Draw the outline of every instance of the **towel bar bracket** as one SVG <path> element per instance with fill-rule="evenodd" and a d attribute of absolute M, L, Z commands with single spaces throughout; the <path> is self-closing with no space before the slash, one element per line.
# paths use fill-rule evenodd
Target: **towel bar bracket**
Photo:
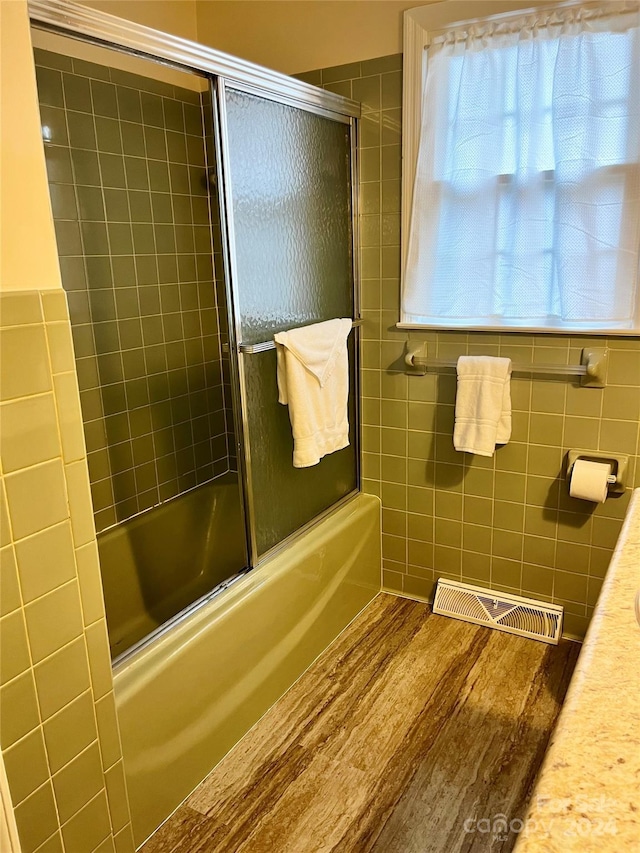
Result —
<path fill-rule="evenodd" d="M 608 350 L 603 347 L 590 347 L 582 349 L 581 364 L 585 366 L 585 374 L 581 381 L 581 385 L 596 388 L 604 388 L 606 384 L 608 364 Z"/>
<path fill-rule="evenodd" d="M 428 366 L 431 366 L 432 361 L 427 358 L 427 342 L 417 342 L 408 340 L 404 359 L 407 366 L 407 372 L 409 375 L 422 376 L 426 375 Z"/>

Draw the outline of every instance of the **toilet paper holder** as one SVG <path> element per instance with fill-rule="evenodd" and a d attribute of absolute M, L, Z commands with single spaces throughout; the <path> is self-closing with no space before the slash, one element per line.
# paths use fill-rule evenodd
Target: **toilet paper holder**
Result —
<path fill-rule="evenodd" d="M 607 491 L 611 494 L 620 494 L 624 493 L 626 485 L 625 481 L 628 464 L 628 455 L 586 450 L 569 450 L 567 456 L 567 482 L 570 482 L 573 466 L 578 459 L 582 459 L 590 461 L 609 462 L 612 466 L 612 473 L 608 478 L 609 487 Z"/>

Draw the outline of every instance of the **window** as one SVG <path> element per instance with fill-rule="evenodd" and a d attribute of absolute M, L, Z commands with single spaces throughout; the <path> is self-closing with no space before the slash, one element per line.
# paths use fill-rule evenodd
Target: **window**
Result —
<path fill-rule="evenodd" d="M 421 121 L 403 285 L 401 325 L 461 328 L 631 333 L 640 331 L 638 264 L 640 208 L 640 29 L 637 10 L 627 3 L 593 7 L 566 7 L 523 17 L 509 16 L 450 30 L 432 39 L 427 51 L 421 106 Z"/>

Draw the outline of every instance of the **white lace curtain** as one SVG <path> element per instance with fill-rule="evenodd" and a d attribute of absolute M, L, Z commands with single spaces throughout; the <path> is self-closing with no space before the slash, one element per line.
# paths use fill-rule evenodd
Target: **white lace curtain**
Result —
<path fill-rule="evenodd" d="M 402 301 L 402 323 L 447 326 L 628 330 L 639 326 L 638 257 L 640 210 L 640 34 L 637 5 L 608 3 L 594 11 L 574 8 L 449 32 L 429 46 L 420 143 Z"/>

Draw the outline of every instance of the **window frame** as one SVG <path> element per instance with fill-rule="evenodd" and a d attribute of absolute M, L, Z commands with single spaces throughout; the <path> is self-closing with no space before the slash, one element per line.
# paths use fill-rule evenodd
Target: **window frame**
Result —
<path fill-rule="evenodd" d="M 559 0 L 541 0 L 534 6 L 530 0 L 485 0 L 482 5 L 487 14 L 477 17 L 477 0 L 441 0 L 430 5 L 405 10 L 403 24 L 403 70 L 401 214 L 401 297 L 404 290 L 413 196 L 422 120 L 422 104 L 428 57 L 427 49 L 432 40 L 450 28 L 487 22 L 493 19 L 503 20 L 535 13 L 544 8 L 567 8 L 573 6 L 599 6 L 598 0 Z M 634 327 L 629 329 L 614 328 L 593 330 L 584 328 L 556 326 L 467 325 L 447 324 L 446 319 L 440 324 L 402 323 L 402 312 L 396 328 L 403 330 L 426 330 L 443 331 L 448 330 L 478 332 L 571 335 L 602 337 L 640 337 L 640 272 L 636 281 L 638 305 Z"/>

